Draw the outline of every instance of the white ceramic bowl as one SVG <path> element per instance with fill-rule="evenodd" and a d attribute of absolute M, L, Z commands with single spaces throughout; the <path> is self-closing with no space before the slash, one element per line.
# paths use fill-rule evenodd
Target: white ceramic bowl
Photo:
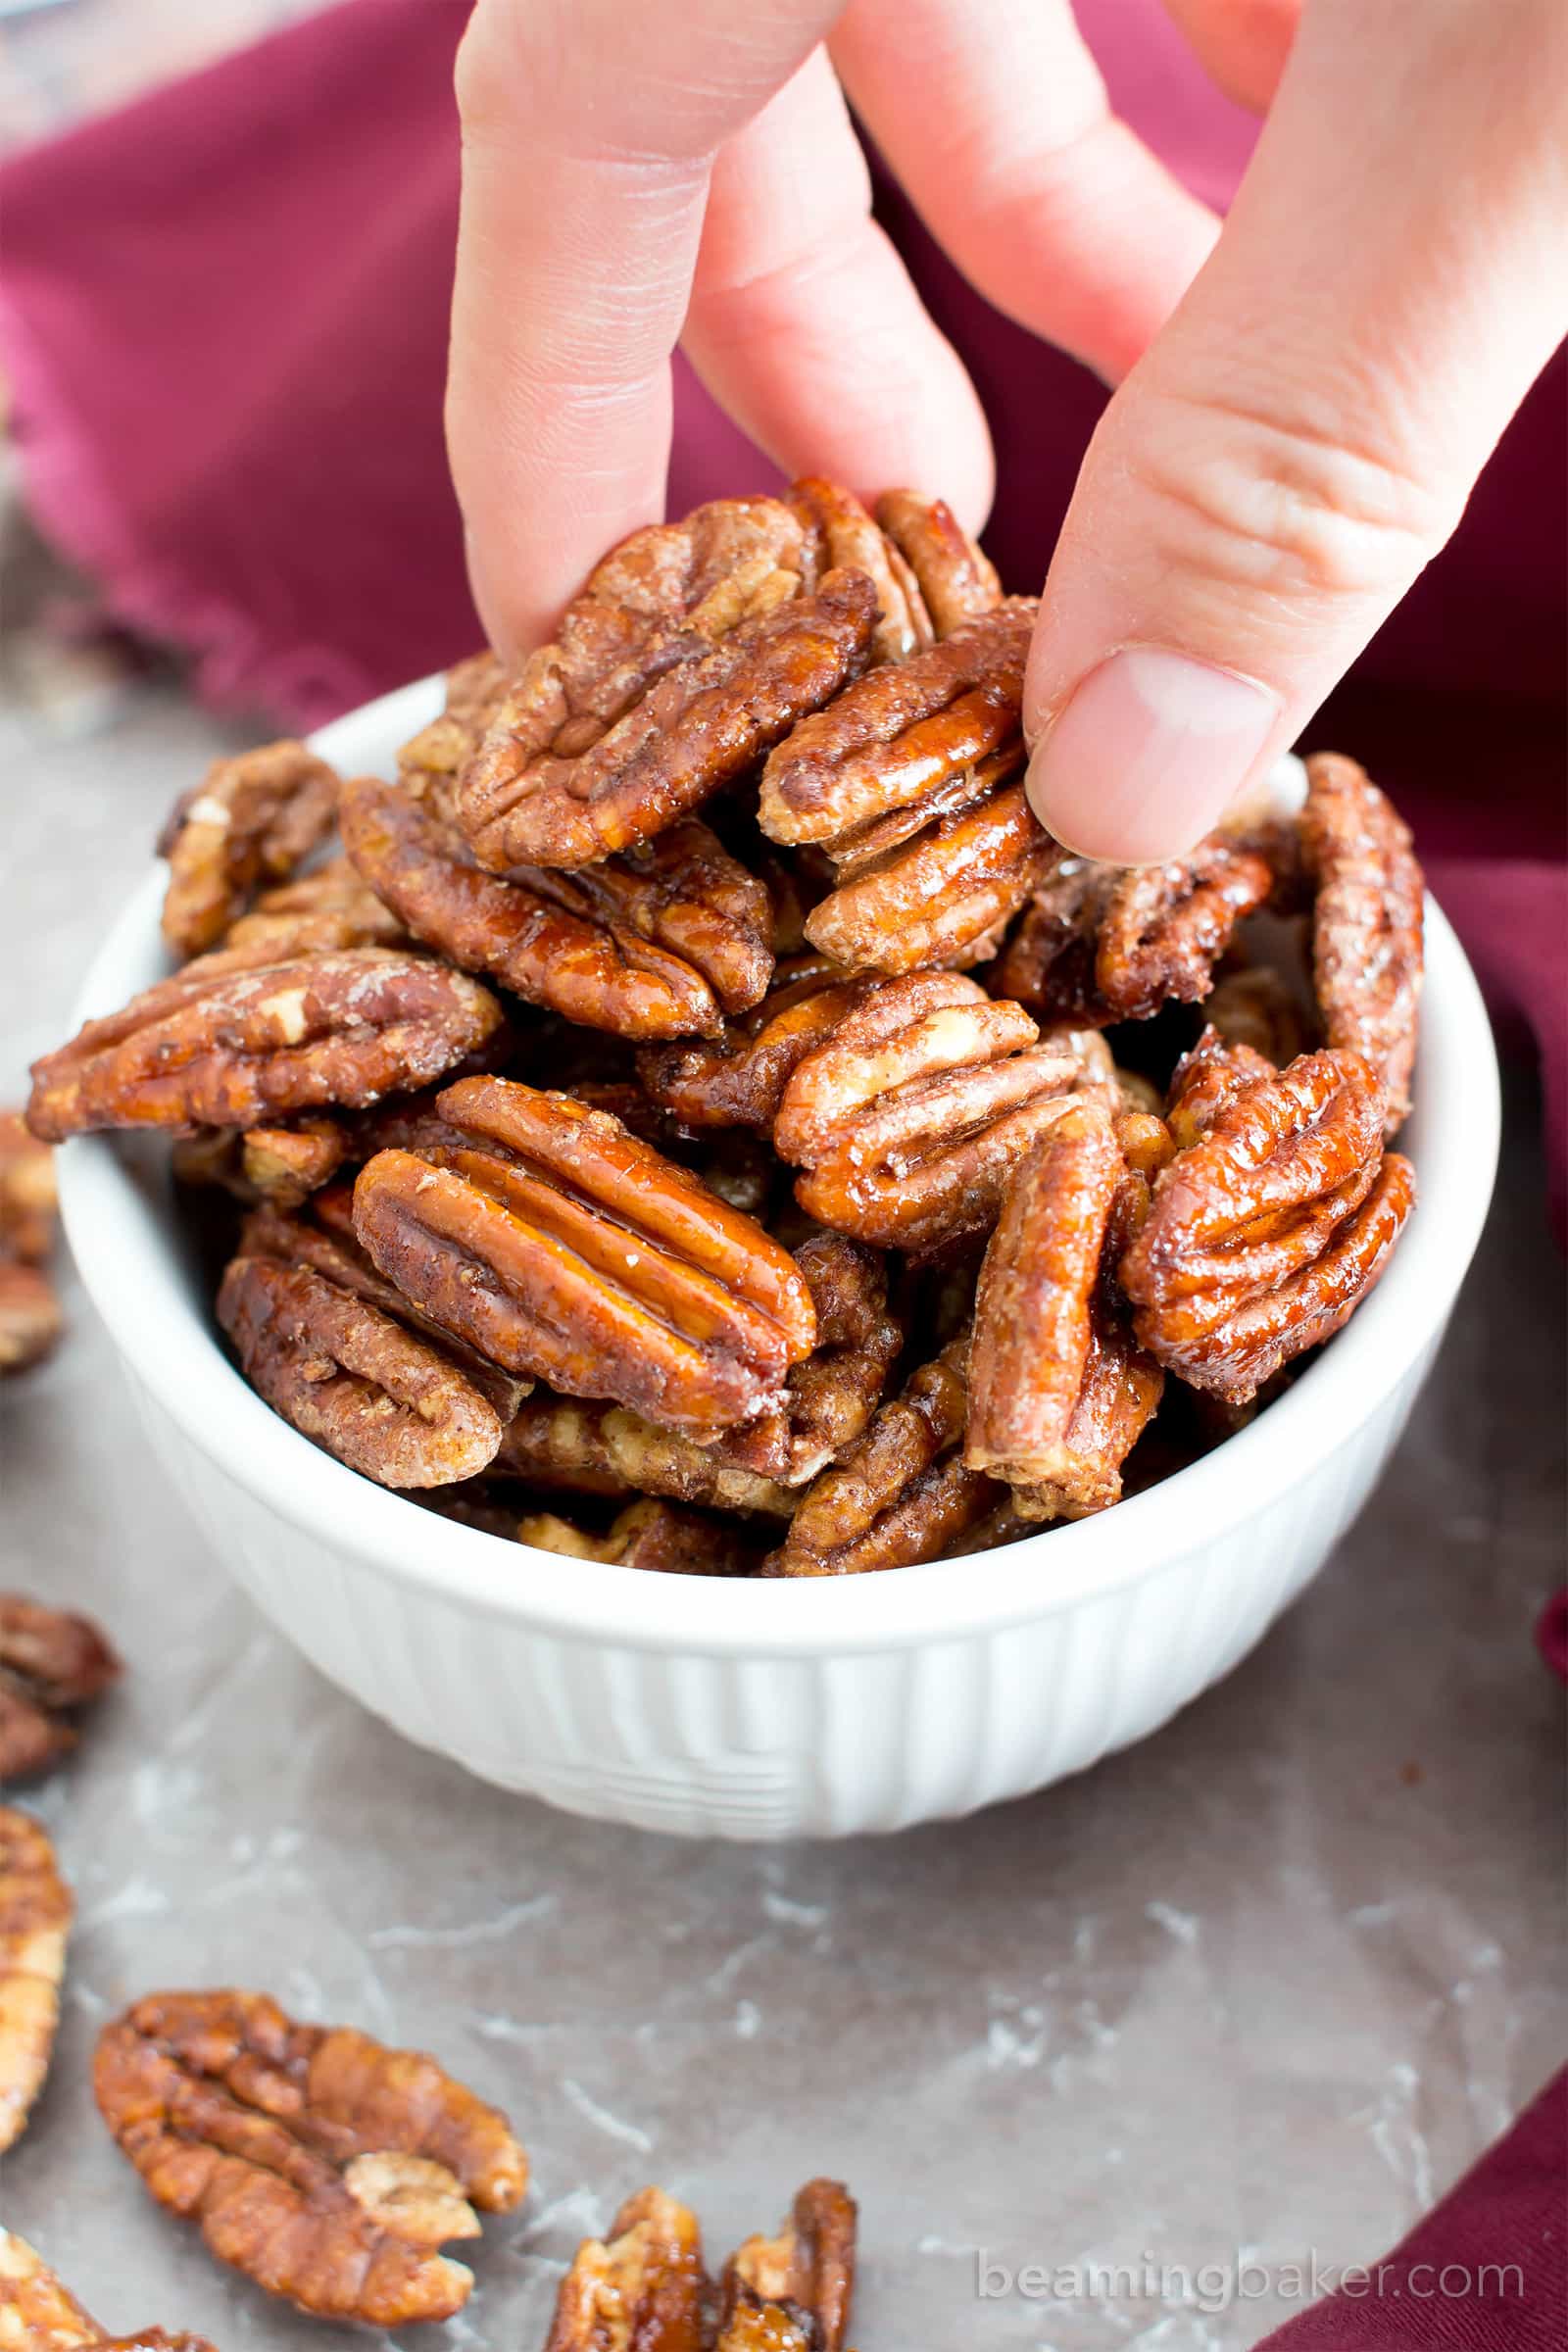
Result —
<path fill-rule="evenodd" d="M 1162 1486 L 1104 1514 L 974 1558 L 843 1580 L 730 1583 L 640 1573 L 544 1554 L 446 1522 L 346 1470 L 272 1415 L 226 1361 L 172 1214 L 162 1150 L 86 1138 L 60 1155 L 65 1219 L 78 1269 L 121 1352 L 156 1447 L 226 1565 L 277 1628 L 328 1677 L 408 1737 L 499 1783 L 574 1811 L 654 1830 L 756 1839 L 889 1830 L 1033 1790 L 1153 1730 L 1244 1656 L 1319 1568 L 1371 1491 L 1410 1410 L 1475 1247 L 1494 1181 L 1498 1115 L 1495 1061 L 1478 988 L 1446 920 L 1428 902 L 1426 1012 L 1407 1149 L 1419 1167 L 1421 1203 L 1379 1289 L 1322 1357 L 1250 1428 Z M 162 873 L 152 873 L 103 946 L 78 1007 L 81 1017 L 113 1008 L 166 968 L 157 926 Z M 321 731 L 317 748 L 348 772 L 388 767 L 394 748 L 439 707 L 429 681 L 386 698 Z"/>

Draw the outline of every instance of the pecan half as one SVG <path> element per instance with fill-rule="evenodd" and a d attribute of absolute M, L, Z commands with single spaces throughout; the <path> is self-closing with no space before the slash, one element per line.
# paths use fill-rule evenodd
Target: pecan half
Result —
<path fill-rule="evenodd" d="M 468 977 L 424 958 L 384 949 L 323 954 L 245 970 L 214 969 L 201 959 L 135 998 L 120 1013 L 87 1022 L 71 1043 L 35 1063 L 27 1120 L 34 1134 L 51 1141 L 96 1129 L 135 1127 L 248 1127 L 332 1104 L 365 1107 L 391 1092 L 416 1088 L 445 1073 L 493 1035 L 503 1017 L 495 999 Z"/>
<path fill-rule="evenodd" d="M 918 647 L 932 642 L 933 630 L 917 579 L 903 552 L 880 527 L 858 498 L 840 485 L 820 477 L 806 477 L 792 484 L 788 502 L 814 542 L 817 570 L 848 566 L 870 577 L 877 592 L 878 617 L 871 639 L 871 656 L 876 662 L 903 661 Z"/>
<path fill-rule="evenodd" d="M 172 868 L 162 915 L 163 936 L 174 954 L 188 957 L 213 947 L 263 881 L 285 881 L 332 827 L 337 786 L 335 772 L 298 741 L 283 740 L 215 763 L 202 783 L 178 800 L 157 845 Z"/>
<path fill-rule="evenodd" d="M 942 500 L 927 500 L 906 489 L 892 489 L 877 499 L 876 520 L 913 574 L 937 638 L 945 638 L 1001 604 L 1002 594 L 996 570 Z"/>
<path fill-rule="evenodd" d="M 883 665 L 845 689 L 830 706 L 803 718 L 766 759 L 758 816 L 768 837 L 783 843 L 829 841 L 891 810 L 921 800 L 979 761 L 1019 743 L 1023 669 L 1036 609 L 1033 599 L 1011 599 L 901 663 Z"/>
<path fill-rule="evenodd" d="M 900 1396 L 880 1406 L 863 1435 L 807 1490 L 782 1545 L 763 1563 L 763 1574 L 786 1576 L 841 1575 L 895 1568 L 940 1557 L 1000 1499 L 994 1481 L 965 1467 L 962 1456 L 969 1335 L 965 1330 L 933 1360 L 916 1370 Z"/>
<path fill-rule="evenodd" d="M 60 1303 L 49 1279 L 39 1267 L 0 1257 L 0 1375 L 20 1374 L 45 1359 L 58 1341 L 65 1324 Z"/>
<path fill-rule="evenodd" d="M 19 1593 L 0 1593 L 0 1783 L 10 1782 L 48 1767 L 75 1746 L 78 1735 L 72 1719 L 74 1712 L 95 1701 L 122 1672 L 121 1661 L 98 1628 L 88 1618 L 56 1609 Z"/>
<path fill-rule="evenodd" d="M 1329 1047 L 1352 1049 L 1369 1062 L 1385 1091 L 1388 1133 L 1395 1133 L 1408 1113 L 1423 971 L 1424 882 L 1407 828 L 1387 799 L 1352 760 L 1323 753 L 1308 760 L 1308 795 L 1300 825 L 1303 861 L 1314 884 L 1313 950 L 1315 991 Z"/>
<path fill-rule="evenodd" d="M 129 2336 L 109 2336 L 27 2243 L 0 2227 L 0 2352 L 215 2352 L 208 2339 L 187 2333 L 171 2335 L 161 2328 L 141 2328 Z"/>
<path fill-rule="evenodd" d="M 282 960 L 306 954 L 367 946 L 407 946 L 409 937 L 395 913 L 377 897 L 347 857 L 340 857 L 299 879 L 260 895 L 252 910 L 238 918 L 224 932 L 221 945 L 227 951 L 268 950 L 268 960 Z"/>
<path fill-rule="evenodd" d="M 638 1570 L 690 1575 L 732 1577 L 755 1573 L 761 1547 L 748 1540 L 736 1523 L 648 1497 L 622 1510 L 602 1535 L 553 1513 L 532 1513 L 518 1520 L 514 1532 L 518 1542 L 552 1552 Z"/>
<path fill-rule="evenodd" d="M 644 1090 L 681 1125 L 691 1128 L 745 1126 L 769 1133 L 788 1078 L 808 1053 L 835 1032 L 846 1014 L 864 993 L 865 983 L 841 974 L 828 958 L 813 955 L 779 968 L 777 984 L 752 1013 L 729 1023 L 716 1043 L 651 1049 L 639 1055 L 638 1070 Z"/>
<path fill-rule="evenodd" d="M 632 1493 L 729 1510 L 759 1511 L 787 1518 L 796 1498 L 772 1478 L 728 1458 L 724 1450 L 702 1446 L 620 1406 L 540 1393 L 521 1404 L 504 1434 L 494 1468 L 545 1489 L 581 1494 L 616 1496 Z M 797 1366 L 792 1381 L 807 1367 Z"/>
<path fill-rule="evenodd" d="M 959 975 L 918 973 L 877 983 L 839 1023 L 834 1034 L 800 1062 L 785 1090 L 773 1130 L 778 1154 L 808 1169 L 795 1188 L 799 1204 L 820 1223 L 877 1245 L 923 1251 L 994 1222 L 1006 1178 L 1025 1145 L 1056 1118 L 1084 1073 L 1079 1056 L 1059 1044 L 1039 1043 L 1036 1025 L 1019 1005 L 990 1001 L 975 983 Z"/>
<path fill-rule="evenodd" d="M 1177 1150 L 1187 1150 L 1208 1131 L 1217 1115 L 1246 1089 L 1274 1075 L 1274 1063 L 1249 1043 L 1226 1040 L 1211 1023 L 1204 1030 L 1196 1046 L 1179 1061 L 1171 1077 L 1164 1116 L 1170 1137 Z"/>
<path fill-rule="evenodd" d="M 816 906 L 804 926 L 811 944 L 846 967 L 898 974 L 923 966 L 956 966 L 980 960 L 989 953 L 1000 930 L 1023 906 L 1062 855 L 1028 807 L 1021 780 L 999 788 L 978 804 L 939 817 L 914 839 L 863 867 Z"/>
<path fill-rule="evenodd" d="M 816 1316 L 817 1342 L 812 1353 L 789 1372 L 783 1405 L 718 1442 L 712 1457 L 764 1475 L 787 1512 L 794 1505 L 786 1491 L 806 1485 L 861 1435 L 879 1401 L 906 1336 L 903 1320 L 888 1311 L 886 1268 L 877 1254 L 837 1234 L 810 1235 L 793 1253 L 810 1291 Z M 741 1507 L 779 1507 L 772 1501 Z"/>
<path fill-rule="evenodd" d="M 73 1914 L 72 1896 L 59 1873 L 52 1844 L 39 1823 L 14 1808 L 0 1806 L 0 2154 L 20 2138 L 48 2072 L 56 2034 L 67 1939 Z"/>
<path fill-rule="evenodd" d="M 777 500 L 715 501 L 678 523 L 636 532 L 598 565 L 564 616 L 557 641 L 534 654 L 511 689 L 458 785 L 458 818 L 481 862 L 501 872 L 522 864 L 574 868 L 652 837 L 746 769 L 803 714 L 819 709 L 865 665 L 877 617 L 876 587 L 863 572 L 836 569 L 813 581 L 814 552 L 797 514 Z"/>
<path fill-rule="evenodd" d="M 626 1131 L 619 1121 L 562 1097 L 502 1080 L 472 1078 L 441 1096 L 442 1114 L 508 1152 L 460 1148 L 433 1161 L 400 1152 L 382 1152 L 360 1173 L 355 1192 L 355 1230 L 378 1267 L 425 1312 L 509 1370 L 536 1373 L 566 1394 L 612 1398 L 693 1438 L 711 1438 L 776 1402 L 789 1365 L 810 1352 L 815 1327 L 808 1290 L 793 1259 L 757 1225 Z"/>
<path fill-rule="evenodd" d="M 478 1389 L 434 1344 L 308 1267 L 242 1255 L 229 1261 L 217 1298 L 217 1318 L 232 1341 L 247 1379 L 273 1410 L 321 1448 L 379 1484 L 395 1489 L 445 1485 L 479 1473 L 491 1462 L 501 1443 L 502 1420 Z"/>
<path fill-rule="evenodd" d="M 756 2236 L 743 2243 L 725 2268 L 724 2287 L 730 2313 L 749 2296 L 757 2303 L 782 2307 L 798 2324 L 801 2317 L 809 2322 L 808 2352 L 842 2352 L 854 2290 L 858 2207 L 842 2182 L 815 2178 L 799 2190 L 784 2228 L 773 2239 Z M 744 2345 L 766 2343 L 756 2331 L 739 2339 Z"/>
<path fill-rule="evenodd" d="M 265 1994 L 215 1990 L 154 1994 L 138 2002 L 100 2035 L 94 2067 L 94 2094 L 109 2129 L 158 2202 L 199 2225 L 209 2250 L 262 2286 L 315 2315 L 387 2327 L 451 2317 L 467 2301 L 473 2275 L 433 2250 L 445 2238 L 479 2234 L 471 2209 L 514 2211 L 527 2186 L 527 2161 L 504 2118 L 421 2054 L 387 2048 L 356 2031 L 296 2025 Z"/>
<path fill-rule="evenodd" d="M 652 2186 L 625 2201 L 615 2216 L 607 2241 L 583 2240 L 560 2288 L 546 2352 L 707 2352 L 706 2305 L 708 2289 L 698 2223 L 690 2210 Z"/>
<path fill-rule="evenodd" d="M 1121 1259 L 1120 1284 L 1135 1304 L 1137 1335 L 1154 1356 L 1184 1379 L 1232 1402 L 1245 1402 L 1283 1364 L 1339 1329 L 1378 1279 L 1414 1201 L 1414 1177 L 1407 1160 L 1382 1152 L 1383 1096 L 1371 1067 L 1350 1052 L 1330 1050 L 1302 1057 L 1278 1076 L 1271 1072 L 1237 1091 L 1156 1179 L 1150 1217 Z"/>

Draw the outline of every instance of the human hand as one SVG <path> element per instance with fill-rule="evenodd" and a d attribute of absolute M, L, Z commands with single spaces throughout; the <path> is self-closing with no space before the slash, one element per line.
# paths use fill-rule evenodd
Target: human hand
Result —
<path fill-rule="evenodd" d="M 1167 0 L 1217 77 L 1270 114 L 1224 233 L 1114 118 L 1063 0 L 770 0 L 743 9 L 707 0 L 631 10 L 620 0 L 479 0 L 458 61 L 466 160 L 447 425 L 480 612 L 504 651 L 536 643 L 602 549 L 661 513 L 670 426 L 669 356 L 678 340 L 722 405 L 787 469 L 827 471 L 863 490 L 900 480 L 943 492 L 972 529 L 990 505 L 990 448 L 975 393 L 869 212 L 869 185 L 839 82 L 952 258 L 995 304 L 1119 383 L 1092 442 L 1047 579 L 1025 693 L 1033 801 L 1046 823 L 1078 851 L 1128 861 L 1174 855 L 1210 828 L 1233 794 L 1289 744 L 1451 530 L 1485 460 L 1568 322 L 1568 14 L 1557 0 L 1309 0 L 1297 30 L 1295 0 Z"/>

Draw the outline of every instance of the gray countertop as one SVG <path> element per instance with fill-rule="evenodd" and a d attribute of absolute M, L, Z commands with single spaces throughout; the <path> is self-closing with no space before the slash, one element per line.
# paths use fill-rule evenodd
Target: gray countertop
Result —
<path fill-rule="evenodd" d="M 27 2134 L 0 2168 L 0 2220 L 35 2241 L 107 2323 L 204 2329 L 220 2346 L 335 2347 L 368 2339 L 290 2316 L 210 2261 L 193 2233 L 156 2210 L 97 2120 L 87 2082 L 96 2028 L 130 1996 L 162 1985 L 259 1982 L 296 2012 L 426 2048 L 512 2115 L 535 2167 L 526 2209 L 487 2230 L 466 2317 L 396 2340 L 533 2352 L 574 2243 L 651 2178 L 698 2205 L 714 2254 L 778 2219 L 799 2180 L 821 2170 L 847 2178 L 862 2204 L 861 2352 L 1115 2347 L 1233 2352 L 1299 2307 L 1286 2267 L 1374 2258 L 1450 2183 L 1559 2061 L 1564 2040 L 1558 1692 L 1532 1649 L 1531 1620 L 1559 1572 L 1563 1511 L 1559 1267 L 1545 1233 L 1532 1105 L 1515 1086 L 1499 1199 L 1438 1370 L 1381 1493 L 1320 1580 L 1247 1662 L 1155 1739 L 1035 1799 L 888 1840 L 766 1850 L 674 1843 L 567 1819 L 489 1788 L 407 1745 L 318 1679 L 229 1585 L 145 1447 L 103 1332 L 67 1280 L 71 1332 L 55 1360 L 0 1396 L 0 1581 L 87 1608 L 111 1629 L 130 1667 L 71 1768 L 28 1796 L 56 1838 L 79 1903 L 57 2063 Z M 10 704 L 0 822 L 0 1096 L 17 1093 L 27 1056 L 59 1039 L 86 956 L 134 880 L 163 808 L 223 737 L 166 683 L 114 692 L 93 732 L 44 734 Z M 1276 2279 L 1227 2310 L 1184 2308 L 1093 2266 L 1232 2265 L 1245 2256 Z M 978 2249 L 995 2264 L 1084 2271 L 1054 2298 L 979 2289 Z"/>

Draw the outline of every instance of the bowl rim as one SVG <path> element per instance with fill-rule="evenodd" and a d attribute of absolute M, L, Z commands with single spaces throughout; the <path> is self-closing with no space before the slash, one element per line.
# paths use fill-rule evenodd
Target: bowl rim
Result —
<path fill-rule="evenodd" d="M 283 1422 L 244 1382 L 191 1298 L 154 1201 L 120 1140 L 107 1134 L 73 1139 L 58 1153 L 63 1219 L 81 1280 L 130 1372 L 194 1447 L 284 1522 L 366 1569 L 473 1613 L 501 1616 L 554 1637 L 654 1650 L 775 1659 L 898 1650 L 1054 1614 L 1132 1585 L 1212 1541 L 1303 1482 L 1382 1406 L 1439 1337 L 1478 1240 L 1492 1193 L 1501 1121 L 1496 1058 L 1479 988 L 1451 927 L 1429 895 L 1426 904 L 1426 990 L 1417 1082 L 1418 1207 L 1379 1286 L 1321 1358 L 1257 1419 L 1208 1454 L 1097 1518 L 1053 1526 L 997 1550 L 872 1575 L 802 1580 L 729 1580 L 650 1574 L 555 1555 L 448 1521 L 346 1468 Z M 440 708 L 440 680 L 427 678 L 365 706 L 311 737 L 319 755 L 346 769 L 373 767 Z M 108 933 L 79 994 L 77 1021 L 124 1002 L 132 972 L 156 953 L 164 872 L 155 864 Z"/>

